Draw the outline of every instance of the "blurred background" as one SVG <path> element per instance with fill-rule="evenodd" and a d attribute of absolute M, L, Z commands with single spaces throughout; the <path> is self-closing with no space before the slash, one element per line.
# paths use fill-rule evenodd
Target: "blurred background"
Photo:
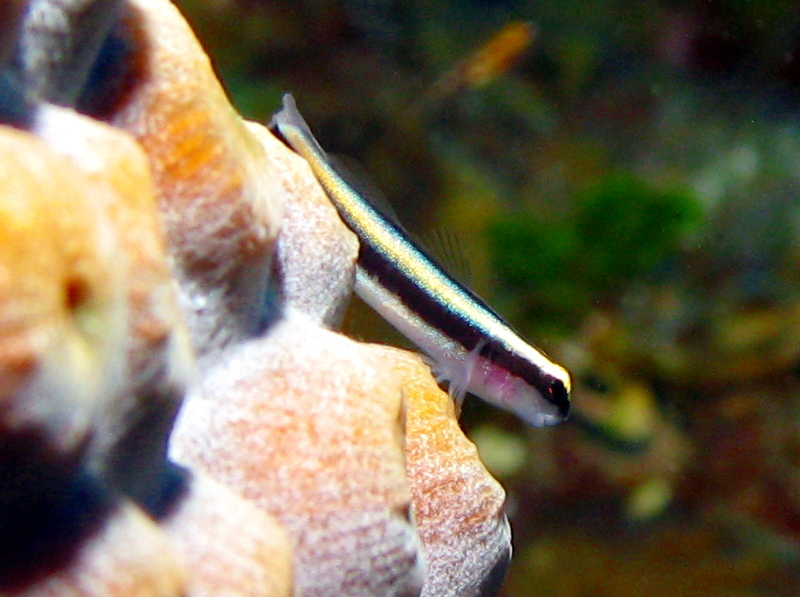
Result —
<path fill-rule="evenodd" d="M 504 596 L 611 597 L 798 595 L 800 585 L 800 6 L 795 0 L 595 0 L 505 0 L 177 0 L 211 57 L 235 104 L 246 117 L 266 122 L 289 90 L 325 148 L 358 159 L 410 229 L 433 242 L 482 295 L 521 332 L 574 372 L 574 418 L 555 429 L 529 429 L 510 416 L 468 398 L 462 420 L 490 469 L 506 487 L 516 553 L 503 592 Z M 357 337 L 405 345 L 403 341 L 365 307 L 354 304 L 346 324 Z"/>

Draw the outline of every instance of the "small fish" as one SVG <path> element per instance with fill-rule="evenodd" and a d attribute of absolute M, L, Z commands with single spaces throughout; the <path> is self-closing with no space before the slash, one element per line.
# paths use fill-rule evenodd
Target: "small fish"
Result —
<path fill-rule="evenodd" d="M 513 21 L 502 27 L 485 43 L 464 60 L 460 61 L 453 69 L 444 74 L 432 85 L 432 98 L 441 99 L 465 87 L 480 88 L 487 85 L 510 70 L 523 54 L 530 48 L 536 37 L 536 29 L 530 22 Z"/>
<path fill-rule="evenodd" d="M 273 116 L 271 127 L 279 133 L 290 147 L 308 161 L 315 175 L 346 223 L 359 236 L 360 244 L 354 292 L 427 355 L 438 380 L 449 382 L 450 392 L 459 402 L 468 391 L 494 405 L 512 412 L 533 426 L 546 426 L 562 422 L 570 412 L 570 378 L 568 372 L 525 341 L 487 305 L 476 295 L 446 274 L 436 262 L 410 240 L 403 228 L 385 216 L 348 184 L 316 140 L 297 109 L 293 97 L 288 94 L 283 97 L 283 108 Z"/>

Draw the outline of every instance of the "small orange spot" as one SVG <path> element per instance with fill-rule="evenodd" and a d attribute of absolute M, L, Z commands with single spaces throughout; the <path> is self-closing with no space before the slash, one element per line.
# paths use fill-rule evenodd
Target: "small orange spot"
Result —
<path fill-rule="evenodd" d="M 432 97 L 438 100 L 445 98 L 467 86 L 476 88 L 485 86 L 508 71 L 531 45 L 537 32 L 531 23 L 515 21 L 504 26 L 467 58 L 459 63 L 452 69 L 441 76 L 432 86 Z"/>
<path fill-rule="evenodd" d="M 535 28 L 528 22 L 512 22 L 502 28 L 467 60 L 464 66 L 464 76 L 467 84 L 476 87 L 484 86 L 510 69 L 530 45 L 535 37 Z"/>

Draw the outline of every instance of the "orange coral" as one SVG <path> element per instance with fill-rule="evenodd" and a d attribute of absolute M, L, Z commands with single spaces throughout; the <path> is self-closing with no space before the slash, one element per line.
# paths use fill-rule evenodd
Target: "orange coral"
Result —
<path fill-rule="evenodd" d="M 174 6 L 166 0 L 128 0 L 112 33 L 129 44 L 124 79 L 110 95 L 95 97 L 91 112 L 113 126 L 40 102 L 31 103 L 27 131 L 0 128 L 0 219 L 5 234 L 0 237 L 0 458 L 13 464 L 0 472 L 12 492 L 1 489 L 0 530 L 11 528 L 22 543 L 51 546 L 52 550 L 23 552 L 0 535 L 0 553 L 14 554 L 30 568 L 24 574 L 0 565 L 0 594 L 173 595 L 331 595 L 478 595 L 499 577 L 509 552 L 509 530 L 502 512 L 504 493 L 482 466 L 473 445 L 460 433 L 450 401 L 418 359 L 405 352 L 361 344 L 323 326 L 335 324 L 350 294 L 357 245 L 303 162 L 260 125 L 243 122 L 227 101 L 204 53 Z M 11 520 L 10 512 L 42 512 L 41 520 Z M 188 383 L 190 388 L 175 431 L 170 428 Z M 69 533 L 51 523 L 61 516 Z M 200 358 L 192 379 L 192 351 Z"/>

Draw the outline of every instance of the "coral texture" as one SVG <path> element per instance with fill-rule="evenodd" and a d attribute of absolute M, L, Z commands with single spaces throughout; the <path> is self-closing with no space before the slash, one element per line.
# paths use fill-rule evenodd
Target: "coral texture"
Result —
<path fill-rule="evenodd" d="M 357 242 L 338 217 L 305 163 L 260 125 L 243 121 L 229 103 L 191 29 L 168 0 L 128 0 L 113 11 L 96 0 L 36 0 L 36 19 L 52 9 L 73 15 L 56 26 L 23 19 L 18 43 L 19 63 L 7 61 L 5 84 L 25 101 L 0 108 L 0 188 L 0 574 L 0 595 L 398 595 L 493 595 L 509 554 L 509 529 L 502 511 L 504 491 L 486 472 L 473 445 L 461 434 L 449 397 L 437 387 L 428 369 L 411 353 L 357 342 L 333 330 L 351 293 Z M 36 53 L 53 41 L 47 36 L 66 36 L 45 68 L 32 67 Z M 102 43 L 83 38 L 90 19 L 101 19 Z M 84 41 L 98 54 L 88 63 Z M 13 23 L 19 11 L 1 17 Z"/>

